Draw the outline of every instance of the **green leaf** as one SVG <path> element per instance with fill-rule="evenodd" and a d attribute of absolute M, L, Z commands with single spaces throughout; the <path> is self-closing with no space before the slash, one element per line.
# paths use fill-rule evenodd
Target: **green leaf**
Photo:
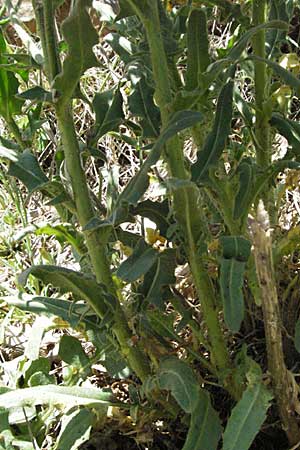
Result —
<path fill-rule="evenodd" d="M 187 60 L 186 83 L 186 90 L 194 90 L 201 86 L 202 78 L 202 73 L 206 70 L 210 63 L 209 48 L 207 29 L 207 18 L 204 10 L 194 8 L 191 12 L 188 20 L 187 35 Z"/>
<path fill-rule="evenodd" d="M 237 43 L 228 53 L 227 58 L 234 60 L 238 60 L 241 56 L 251 38 L 261 30 L 267 29 L 271 29 L 288 30 L 288 24 L 280 20 L 275 20 L 265 23 L 261 24 L 249 29 L 247 32 L 245 32 Z"/>
<path fill-rule="evenodd" d="M 184 411 L 191 414 L 191 420 L 189 430 L 183 450 L 216 450 L 222 431 L 220 421 L 217 414 L 212 407 L 210 401 L 209 394 L 200 387 L 191 369 L 185 362 L 174 357 L 169 357 L 161 362 L 157 375 L 158 383 L 160 388 L 170 390 L 174 398 Z"/>
<path fill-rule="evenodd" d="M 21 109 L 23 101 L 15 97 L 18 92 L 19 84 L 18 80 L 14 73 L 6 71 L 5 69 L 0 67 L 0 115 L 6 119 L 4 120 L 9 120 L 13 115 L 21 113 Z M 7 45 L 5 40 L 1 28 L 0 31 L 0 64 L 8 64 L 8 58 L 4 55 L 8 53 Z"/>
<path fill-rule="evenodd" d="M 131 256 L 128 257 L 119 267 L 116 273 L 117 276 L 123 280 L 128 282 L 132 282 L 136 280 L 142 276 L 149 271 L 158 258 L 158 253 L 154 248 L 150 247 L 141 239 L 135 249 Z"/>
<path fill-rule="evenodd" d="M 286 2 L 285 0 L 270 0 L 270 5 L 269 20 L 280 20 L 288 24 L 290 21 L 287 11 Z M 267 31 L 266 36 L 266 53 L 269 59 L 273 55 L 274 51 L 278 43 L 279 45 L 283 39 L 285 39 L 287 30 L 272 29 Z"/>
<path fill-rule="evenodd" d="M 105 37 L 105 41 L 109 43 L 110 47 L 111 46 L 115 53 L 119 55 L 122 61 L 126 64 L 128 64 L 134 54 L 136 53 L 137 49 L 127 38 L 116 33 L 110 33 Z"/>
<path fill-rule="evenodd" d="M 245 263 L 237 260 L 233 258 L 229 259 L 221 258 L 220 277 L 220 282 L 221 294 L 224 311 L 224 317 L 226 325 L 234 332 L 238 332 L 242 321 L 244 317 L 244 301 L 242 289 L 244 280 Z"/>
<path fill-rule="evenodd" d="M 199 385 L 189 365 L 175 357 L 168 357 L 161 362 L 157 375 L 160 389 L 170 390 L 173 396 L 182 409 L 187 413 L 192 413 L 195 409 L 198 403 Z"/>
<path fill-rule="evenodd" d="M 88 409 L 80 409 L 82 410 L 69 411 L 65 413 L 62 419 L 61 430 L 57 438 L 55 449 L 58 450 L 77 450 L 83 443 L 89 439 L 90 433 L 92 428 L 94 416 Z"/>
<path fill-rule="evenodd" d="M 83 369 L 90 365 L 90 361 L 85 353 L 79 340 L 73 336 L 67 335 L 63 335 L 60 341 L 58 354 L 63 361 L 68 364 L 79 370 Z"/>
<path fill-rule="evenodd" d="M 8 417 L 8 411 L 2 408 L 0 408 L 0 450 L 14 450 L 15 448 L 12 444 L 13 440 L 15 439 L 10 428 Z"/>
<path fill-rule="evenodd" d="M 68 53 L 64 61 L 62 71 L 55 79 L 53 87 L 60 92 L 63 103 L 71 99 L 76 88 L 77 88 L 81 75 L 89 68 L 99 65 L 92 48 L 98 43 L 98 35 L 92 24 L 88 13 L 86 9 L 88 5 L 86 0 L 77 0 L 74 5 L 68 17 L 63 23 L 61 28 L 64 39 L 68 46 Z"/>
<path fill-rule="evenodd" d="M 288 143 L 292 148 L 293 151 L 296 156 L 300 156 L 300 123 L 296 122 L 282 116 L 278 113 L 273 113 L 270 122 L 271 126 L 277 129 L 278 132 L 287 139 Z"/>
<path fill-rule="evenodd" d="M 251 242 L 247 239 L 241 236 L 222 236 L 220 239 L 223 249 L 223 257 L 227 259 L 234 258 L 239 261 L 247 262 L 250 256 L 251 250 Z"/>
<path fill-rule="evenodd" d="M 50 367 L 50 363 L 48 359 L 43 357 L 38 358 L 32 361 L 28 361 L 26 364 L 25 362 L 22 372 L 24 378 L 23 383 L 24 381 L 24 386 L 29 386 L 29 382 L 31 378 L 34 374 L 38 372 L 43 374 L 49 376 Z"/>
<path fill-rule="evenodd" d="M 119 125 L 121 124 L 124 118 L 123 107 L 122 109 L 123 101 L 122 95 L 119 89 L 115 90 L 113 89 L 104 92 L 96 94 L 93 100 L 93 106 L 96 116 L 96 122 L 93 128 L 94 131 L 93 142 L 95 142 L 108 132 L 118 130 Z"/>
<path fill-rule="evenodd" d="M 298 353 L 300 353 L 300 319 L 298 319 L 295 326 L 295 332 L 294 341 L 295 347 Z"/>
<path fill-rule="evenodd" d="M 273 397 L 269 390 L 261 383 L 255 383 L 255 385 L 250 385 L 244 393 L 242 398 L 234 408 L 227 424 L 223 439 L 223 450 L 248 450 L 256 435 L 259 431 L 266 417 L 266 412 L 270 406 L 270 402 Z"/>
<path fill-rule="evenodd" d="M 79 302 L 75 303 L 64 299 L 58 298 L 42 297 L 26 294 L 19 294 L 18 298 L 11 296 L 2 297 L 1 300 L 12 306 L 19 308 L 21 310 L 33 313 L 39 316 L 54 317 L 58 317 L 64 321 L 69 323 L 75 329 L 81 326 L 83 326 L 96 332 L 99 331 L 99 324 L 96 318 L 96 316 L 87 314 L 87 306 Z"/>
<path fill-rule="evenodd" d="M 35 156 L 31 152 L 26 150 L 21 154 L 15 154 L 15 160 L 11 159 L 10 165 L 9 169 L 8 174 L 17 178 L 24 184 L 30 193 L 38 189 L 42 186 L 49 181 L 45 174 L 43 172 Z"/>
<path fill-rule="evenodd" d="M 21 285 L 25 285 L 30 274 L 41 280 L 46 284 L 51 284 L 60 289 L 61 292 L 72 292 L 76 298 L 86 300 L 91 307 L 103 318 L 109 304 L 114 308 L 115 299 L 105 291 L 105 287 L 97 282 L 94 277 L 86 274 L 61 267 L 49 265 L 38 265 L 30 267 L 21 274 L 18 278 L 18 280 Z"/>
<path fill-rule="evenodd" d="M 148 173 L 153 165 L 159 160 L 164 146 L 168 140 L 181 131 L 194 125 L 202 120 L 202 114 L 198 112 L 188 111 L 181 111 L 174 114 L 171 118 L 169 123 L 161 133 L 159 137 L 156 141 L 146 160 L 143 164 L 140 170 L 131 180 L 118 198 L 117 206 L 121 206 L 122 202 L 125 202 L 131 204 L 136 205 L 138 201 L 147 190 L 149 183 L 149 177 Z"/>
<path fill-rule="evenodd" d="M 48 385 L 46 386 L 38 386 L 22 389 L 22 395 L 20 395 L 20 391 L 19 389 L 0 394 L 0 408 L 11 409 L 11 408 L 41 405 L 63 405 L 67 406 L 92 405 L 114 405 L 111 393 L 95 388 L 88 388 L 76 386 L 70 387 L 62 386 Z"/>
<path fill-rule="evenodd" d="M 239 187 L 235 198 L 234 207 L 234 212 L 233 214 L 234 220 L 238 220 L 242 216 L 248 214 L 248 208 L 252 198 L 252 191 L 255 175 L 254 164 L 246 158 L 242 160 L 237 169 L 237 174 L 239 177 Z"/>
<path fill-rule="evenodd" d="M 176 251 L 173 249 L 167 249 L 158 255 L 155 267 L 145 276 L 150 279 L 144 281 L 150 285 L 147 293 L 146 298 L 150 303 L 154 304 L 159 307 L 163 307 L 163 289 L 168 286 L 175 284 L 176 280 L 175 273 L 175 269 L 177 265 L 176 260 Z"/>
<path fill-rule="evenodd" d="M 228 136 L 231 130 L 232 110 L 233 90 L 234 82 L 231 80 L 225 84 L 221 91 L 218 99 L 216 113 L 213 128 L 206 140 L 202 149 L 198 153 L 198 158 L 196 162 L 192 167 L 192 179 L 195 181 L 200 182 L 206 179 L 209 175 L 209 170 L 219 159 L 225 147 Z"/>
<path fill-rule="evenodd" d="M 300 79 L 299 79 L 289 71 L 285 69 L 277 63 L 268 59 L 266 59 L 253 55 L 246 59 L 263 62 L 271 68 L 272 68 L 274 73 L 281 78 L 284 82 L 286 84 L 292 87 L 295 91 L 297 95 L 300 95 Z"/>
<path fill-rule="evenodd" d="M 52 93 L 48 91 L 39 86 L 36 86 L 19 94 L 18 93 L 17 97 L 25 100 L 30 100 L 36 102 L 45 102 L 52 103 Z"/>
<path fill-rule="evenodd" d="M 184 446 L 182 450 L 217 450 L 222 431 L 220 420 L 216 412 L 212 407 L 209 394 L 203 389 L 198 389 L 198 401 L 192 414 L 189 429 Z"/>
<path fill-rule="evenodd" d="M 130 113 L 134 116 L 141 118 L 141 125 L 143 132 L 143 138 L 158 137 L 161 122 L 159 109 L 154 103 L 154 88 L 150 86 L 138 63 L 132 63 L 127 71 L 130 78 L 133 90 L 131 94 L 128 98 L 128 106 Z"/>
<path fill-rule="evenodd" d="M 136 207 L 131 207 L 129 212 L 133 215 L 139 215 L 148 218 L 156 224 L 159 231 L 161 235 L 166 236 L 167 230 L 170 224 L 169 225 L 168 217 L 170 214 L 169 203 L 167 199 L 162 202 L 154 202 L 150 200 L 146 200 L 138 203 Z"/>

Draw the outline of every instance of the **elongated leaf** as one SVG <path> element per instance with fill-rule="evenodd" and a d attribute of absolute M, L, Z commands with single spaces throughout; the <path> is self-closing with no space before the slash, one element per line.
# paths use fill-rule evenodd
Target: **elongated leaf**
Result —
<path fill-rule="evenodd" d="M 180 407 L 187 413 L 192 413 L 196 408 L 198 401 L 199 385 L 190 367 L 183 361 L 179 360 L 175 357 L 169 357 L 161 362 L 158 373 L 158 379 L 160 388 L 163 389 L 170 390 Z"/>
<path fill-rule="evenodd" d="M 288 30 L 288 24 L 280 20 L 275 20 L 265 23 L 264 23 L 249 29 L 247 32 L 246 31 L 234 47 L 230 51 L 226 57 L 232 60 L 237 60 L 241 57 L 242 53 L 246 48 L 248 43 L 254 35 L 258 33 L 260 30 L 269 29 Z"/>
<path fill-rule="evenodd" d="M 289 71 L 284 68 L 277 63 L 268 59 L 261 58 L 257 56 L 253 55 L 246 58 L 251 60 L 263 62 L 267 65 L 272 68 L 274 73 L 281 78 L 284 82 L 286 84 L 292 87 L 295 91 L 297 95 L 300 95 L 300 79 L 299 79 Z"/>
<path fill-rule="evenodd" d="M 252 196 L 252 191 L 255 174 L 254 166 L 251 162 L 245 159 L 239 164 L 237 171 L 239 178 L 239 187 L 235 198 L 234 211 L 234 219 L 237 220 L 242 216 L 248 213 L 249 202 Z"/>
<path fill-rule="evenodd" d="M 241 236 L 222 236 L 220 239 L 223 249 L 223 257 L 227 259 L 234 258 L 239 261 L 245 262 L 249 259 L 251 251 L 251 242 L 247 239 Z"/>
<path fill-rule="evenodd" d="M 209 168 L 217 162 L 221 155 L 225 147 L 226 141 L 231 130 L 232 110 L 233 89 L 234 81 L 230 81 L 225 84 L 220 93 L 218 100 L 214 124 L 212 130 L 208 136 L 202 149 L 198 153 L 198 158 L 196 162 L 192 167 L 192 179 L 197 182 L 200 182 L 208 178 Z"/>
<path fill-rule="evenodd" d="M 269 18 L 272 22 L 272 20 L 280 20 L 288 24 L 290 21 L 287 11 L 286 2 L 285 0 L 270 0 L 270 9 Z M 287 30 L 271 29 L 266 32 L 266 52 L 268 57 L 271 57 L 276 47 L 285 37 Z"/>
<path fill-rule="evenodd" d="M 21 154 L 16 155 L 15 161 L 11 161 L 9 169 L 8 174 L 17 178 L 25 185 L 30 193 L 39 188 L 49 181 L 45 174 L 43 172 L 36 158 L 33 154 L 28 151 L 25 151 Z"/>
<path fill-rule="evenodd" d="M 244 393 L 242 398 L 234 408 L 226 427 L 223 439 L 223 450 L 248 450 L 250 447 L 253 440 L 260 429 L 266 417 L 266 413 L 270 405 L 270 402 L 273 397 L 269 390 L 261 383 L 255 383 L 255 385 L 250 385 Z"/>
<path fill-rule="evenodd" d="M 90 434 L 93 423 L 94 415 L 87 409 L 82 409 L 74 411 L 69 411 L 63 416 L 61 427 L 61 431 L 57 438 L 55 450 L 77 450 L 83 443 L 89 439 Z"/>
<path fill-rule="evenodd" d="M 208 36 L 207 33 L 207 19 L 205 11 L 202 9 L 193 9 L 190 14 L 188 22 L 187 35 L 187 60 L 186 83 L 186 90 L 193 90 L 201 86 L 202 77 L 202 73 L 206 70 L 210 63 Z"/>
<path fill-rule="evenodd" d="M 200 387 L 191 369 L 185 362 L 173 357 L 169 357 L 161 362 L 158 372 L 158 383 L 160 388 L 170 390 L 173 396 L 184 411 L 191 414 L 191 420 L 189 430 L 183 450 L 216 450 L 221 435 L 222 429 L 219 419 L 210 402 L 209 394 Z"/>
<path fill-rule="evenodd" d="M 123 108 L 122 110 L 123 99 L 120 90 L 110 90 L 105 92 L 101 93 L 95 95 L 93 102 L 93 106 L 95 111 L 96 117 L 96 123 L 94 127 L 95 131 L 94 130 L 95 136 L 92 141 L 100 139 L 103 135 L 110 131 L 116 131 L 122 122 L 124 118 Z"/>
<path fill-rule="evenodd" d="M 184 446 L 182 450 L 216 450 L 221 436 L 222 430 L 219 417 L 216 412 L 212 407 L 209 395 L 204 389 L 198 389 L 198 401 L 192 414 L 188 434 Z"/>
<path fill-rule="evenodd" d="M 75 329 L 78 327 L 83 326 L 87 329 L 91 329 L 95 332 L 99 331 L 99 324 L 95 315 L 87 314 L 87 307 L 83 303 L 77 302 L 76 303 L 63 299 L 58 298 L 42 297 L 25 294 L 19 294 L 18 298 L 15 296 L 5 296 L 0 299 L 9 305 L 14 306 L 24 311 L 36 314 L 40 316 L 53 317 L 57 317 L 66 322 L 65 327 L 68 323 Z"/>
<path fill-rule="evenodd" d="M 116 273 L 118 277 L 127 282 L 132 282 L 136 280 L 149 271 L 149 270 L 158 259 L 158 253 L 154 248 L 150 247 L 141 239 L 139 243 L 134 251 L 131 256 L 124 261 L 119 267 Z"/>
<path fill-rule="evenodd" d="M 295 332 L 294 341 L 295 347 L 298 353 L 300 353 L 300 319 L 298 319 L 295 326 Z"/>
<path fill-rule="evenodd" d="M 286 138 L 296 156 L 300 155 L 300 124 L 297 122 L 284 117 L 277 113 L 273 113 L 270 122 L 271 125 L 276 128 L 279 133 Z"/>
<path fill-rule="evenodd" d="M 150 278 L 147 280 L 145 280 L 146 284 L 150 284 L 146 297 L 149 302 L 154 304 L 159 307 L 163 306 L 164 297 L 163 296 L 163 292 L 164 288 L 168 287 L 175 284 L 176 280 L 175 274 L 175 269 L 177 265 L 176 260 L 176 251 L 173 249 L 167 249 L 159 254 L 155 267 L 147 274 L 146 278 Z"/>
<path fill-rule="evenodd" d="M 141 118 L 141 125 L 143 132 L 143 137 L 146 138 L 157 137 L 159 134 L 160 124 L 161 122 L 159 109 L 155 104 L 153 99 L 154 97 L 154 88 L 150 86 L 139 64 L 133 63 L 129 68 L 128 72 L 133 89 L 132 93 L 128 98 L 128 105 L 130 113 L 134 116 Z"/>
<path fill-rule="evenodd" d="M 198 112 L 188 111 L 180 111 L 173 115 L 169 123 L 160 135 L 138 173 L 133 177 L 119 197 L 117 202 L 117 206 L 121 206 L 122 202 L 125 202 L 131 204 L 136 205 L 138 201 L 147 190 L 149 183 L 149 177 L 148 173 L 153 165 L 159 160 L 164 146 L 168 140 L 181 131 L 194 125 L 202 120 L 202 114 Z"/>
<path fill-rule="evenodd" d="M 52 103 L 52 96 L 51 92 L 47 91 L 41 87 L 40 86 L 36 86 L 19 94 L 18 93 L 17 97 L 23 99 L 29 100 L 37 102 L 45 102 Z"/>
<path fill-rule="evenodd" d="M 24 271 L 18 278 L 20 284 L 25 285 L 28 277 L 30 274 L 41 280 L 46 284 L 52 284 L 63 292 L 72 292 L 76 298 L 86 300 L 95 311 L 102 317 L 106 314 L 108 304 L 114 305 L 114 298 L 105 292 L 104 286 L 100 284 L 91 276 L 85 274 L 61 267 L 49 265 L 40 265 L 36 266 L 33 266 Z"/>
<path fill-rule="evenodd" d="M 7 120 L 15 114 L 20 114 L 23 102 L 21 99 L 17 99 L 15 96 L 18 92 L 19 83 L 17 78 L 13 72 L 9 72 L 4 69 L 0 67 L 0 114 Z M 0 31 L 0 64 L 7 64 L 8 60 L 7 56 L 3 56 L 8 53 L 8 51 L 4 37 L 1 28 Z"/>
<path fill-rule="evenodd" d="M 70 99 L 78 85 L 81 75 L 88 69 L 95 66 L 98 66 L 98 62 L 93 52 L 93 46 L 98 43 L 98 36 L 96 31 L 92 25 L 89 15 L 86 9 L 89 3 L 85 0 L 76 0 L 75 4 L 66 20 L 62 23 L 62 33 L 65 40 L 68 45 L 68 53 L 64 61 L 62 71 L 55 79 L 54 84 L 54 89 L 58 90 L 64 102 Z"/>
<path fill-rule="evenodd" d="M 0 442 L 0 450 L 14 450 L 15 447 L 12 444 L 14 437 L 11 430 L 9 423 L 8 415 L 8 411 L 2 408 L 0 410 L 0 437 L 1 435 Z"/>
<path fill-rule="evenodd" d="M 28 406 L 44 405 L 63 405 L 68 406 L 91 405 L 102 404 L 108 406 L 113 404 L 113 398 L 111 394 L 95 388 L 88 388 L 75 386 L 71 387 L 50 385 L 45 386 L 38 386 L 22 389 L 22 395 L 20 395 L 20 390 L 13 390 L 0 394 L 0 408 L 8 409 L 12 408 Z"/>
<path fill-rule="evenodd" d="M 220 272 L 220 283 L 221 293 L 224 311 L 224 317 L 226 325 L 234 332 L 239 331 L 241 323 L 244 317 L 244 301 L 242 289 L 244 279 L 245 263 L 237 260 L 233 258 L 229 259 L 222 258 Z"/>

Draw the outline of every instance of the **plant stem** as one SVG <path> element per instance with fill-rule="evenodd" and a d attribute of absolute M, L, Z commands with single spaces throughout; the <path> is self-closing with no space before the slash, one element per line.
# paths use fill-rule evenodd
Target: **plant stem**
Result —
<path fill-rule="evenodd" d="M 288 371 L 285 364 L 282 343 L 282 327 L 280 317 L 280 311 L 276 285 L 276 280 L 272 258 L 272 242 L 268 214 L 264 209 L 261 202 L 258 209 L 257 222 L 253 221 L 251 225 L 254 245 L 254 252 L 256 268 L 261 293 L 267 351 L 268 361 L 268 367 L 271 377 L 280 416 L 290 444 L 293 445 L 300 441 L 300 428 L 296 416 L 296 411 L 299 415 L 299 411 L 300 404 L 298 399 L 299 389 L 292 373 Z"/>
<path fill-rule="evenodd" d="M 60 131 L 62 136 L 62 140 L 67 168 L 70 177 L 76 208 L 78 220 L 83 229 L 94 216 L 94 213 L 83 168 L 81 162 L 79 145 L 76 136 L 72 113 L 71 104 L 65 104 L 60 109 L 57 105 L 56 112 Z M 142 381 L 150 374 L 150 368 L 145 354 L 143 354 L 138 345 L 133 346 L 131 339 L 132 335 L 124 312 L 118 301 L 114 313 L 114 318 L 112 329 L 118 340 L 123 354 L 127 359 L 131 367 Z M 102 241 L 101 232 L 97 229 L 89 232 L 85 232 L 86 243 L 96 277 L 97 281 L 103 283 L 116 299 L 116 292 L 110 269 L 109 261 L 106 254 L 106 243 Z M 92 306 L 98 315 L 102 318 L 108 309 L 106 305 L 99 305 L 97 298 Z"/>
<path fill-rule="evenodd" d="M 84 232 L 88 251 L 97 281 L 104 284 L 107 290 L 114 296 L 116 303 L 112 312 L 113 317 L 112 330 L 117 338 L 122 352 L 131 367 L 140 379 L 144 380 L 150 373 L 150 365 L 147 357 L 140 348 L 139 344 L 133 345 L 132 336 L 125 313 L 118 299 L 110 268 L 110 263 L 106 253 L 106 241 L 104 241 L 100 229 Z M 81 159 L 79 145 L 77 139 L 73 117 L 72 105 L 71 101 L 56 103 L 55 107 L 57 119 L 63 145 L 67 169 L 70 177 L 77 217 L 79 224 L 83 228 L 94 218 L 95 212 L 92 204 L 86 179 Z M 60 62 L 57 55 L 57 45 L 54 24 L 54 11 L 52 0 L 44 0 L 44 8 L 39 4 L 34 4 L 45 59 L 45 65 L 49 83 L 51 83 L 58 72 L 60 67 Z M 103 318 L 109 309 L 108 305 L 99 303 L 99 299 L 95 298 L 91 306 L 99 317 Z"/>
<path fill-rule="evenodd" d="M 218 311 L 215 304 L 215 295 L 211 281 L 204 266 L 202 259 L 197 250 L 197 245 L 201 228 L 202 228 L 200 208 L 198 202 L 199 190 L 195 187 L 182 188 L 175 191 L 173 195 L 175 215 L 187 238 L 187 247 L 188 259 L 201 304 L 208 332 L 212 350 L 211 359 L 227 389 L 233 397 L 238 398 L 241 393 L 239 389 L 226 379 L 226 375 L 232 372 L 232 368 L 228 351 L 218 318 Z M 130 0 L 131 5 L 137 12 L 145 27 L 149 44 L 154 78 L 156 86 L 156 100 L 161 110 L 162 126 L 167 126 L 171 113 L 170 106 L 172 99 L 168 70 L 168 66 L 161 35 L 157 1 L 151 2 L 151 14 L 141 14 L 134 1 Z M 183 149 L 179 137 L 175 137 L 167 143 L 164 154 L 171 176 L 179 179 L 188 180 L 190 175 L 185 168 Z"/>

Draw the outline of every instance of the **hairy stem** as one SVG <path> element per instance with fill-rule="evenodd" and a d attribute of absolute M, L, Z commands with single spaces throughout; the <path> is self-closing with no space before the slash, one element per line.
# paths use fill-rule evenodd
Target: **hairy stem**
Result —
<path fill-rule="evenodd" d="M 86 180 L 80 157 L 80 151 L 75 131 L 71 106 L 71 104 L 65 105 L 61 108 L 57 107 L 56 110 L 59 128 L 62 136 L 62 140 L 67 168 L 70 177 L 78 220 L 83 229 L 94 216 L 94 212 L 90 197 Z M 131 341 L 132 335 L 124 312 L 118 301 L 114 313 L 114 318 L 112 329 L 118 340 L 123 354 L 127 359 L 131 367 L 143 381 L 151 371 L 146 357 L 141 351 L 137 345 L 133 346 Z M 102 241 L 101 233 L 97 229 L 90 232 L 85 232 L 86 243 L 96 277 L 97 281 L 103 283 L 112 294 L 116 297 L 116 293 L 110 269 L 109 261 L 106 254 L 106 243 Z M 99 305 L 99 300 L 97 298 L 92 306 L 98 315 L 102 318 L 107 310 L 107 305 Z"/>
<path fill-rule="evenodd" d="M 298 399 L 299 389 L 292 373 L 287 370 L 284 359 L 282 340 L 282 327 L 280 317 L 280 311 L 276 285 L 276 280 L 272 258 L 272 243 L 270 226 L 267 212 L 264 209 L 261 202 L 258 211 L 257 221 L 253 221 L 251 225 L 253 237 L 256 269 L 261 293 L 267 351 L 268 361 L 268 367 L 271 377 L 275 396 L 279 412 L 283 425 L 291 446 L 300 441 L 300 428 L 296 417 L 296 413 L 300 413 L 300 404 Z"/>
<path fill-rule="evenodd" d="M 231 383 L 227 383 L 224 373 L 230 373 L 232 369 L 228 351 L 218 318 L 218 311 L 215 304 L 215 293 L 210 279 L 197 249 L 197 245 L 201 228 L 201 213 L 198 202 L 198 189 L 194 188 L 182 188 L 175 191 L 173 196 L 175 215 L 187 238 L 187 250 L 189 262 L 201 304 L 211 344 L 212 354 L 212 360 L 227 389 L 235 398 L 240 396 L 240 391 Z M 172 112 L 170 108 L 172 97 L 168 72 L 168 66 L 161 35 L 157 1 L 151 2 L 151 13 L 146 16 L 141 13 L 133 0 L 129 0 L 132 6 L 140 17 L 145 27 L 149 44 L 156 90 L 156 99 L 161 111 L 163 127 L 167 125 Z M 189 174 L 185 167 L 183 149 L 179 137 L 173 137 L 166 146 L 164 155 L 168 165 L 170 176 L 180 179 L 189 179 Z"/>

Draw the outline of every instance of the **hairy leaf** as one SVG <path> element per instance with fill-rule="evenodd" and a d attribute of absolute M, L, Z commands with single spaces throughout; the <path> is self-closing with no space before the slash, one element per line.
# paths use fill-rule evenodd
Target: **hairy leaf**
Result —
<path fill-rule="evenodd" d="M 250 447 L 253 440 L 260 429 L 266 417 L 266 412 L 270 406 L 270 402 L 273 397 L 269 390 L 261 383 L 255 383 L 255 385 L 250 385 L 244 393 L 241 399 L 234 408 L 227 424 L 223 439 L 223 450 L 248 450 Z"/>
<path fill-rule="evenodd" d="M 99 331 L 99 324 L 95 315 L 90 315 L 86 306 L 81 302 L 76 302 L 76 303 L 60 298 L 54 298 L 37 296 L 26 294 L 19 294 L 19 296 L 7 296 L 0 298 L 9 305 L 14 306 L 23 311 L 33 313 L 39 316 L 53 317 L 57 317 L 66 322 L 65 327 L 68 323 L 75 329 L 82 326 L 95 332 Z"/>
<path fill-rule="evenodd" d="M 245 263 L 232 258 L 230 259 L 222 258 L 220 270 L 220 283 L 221 293 L 224 311 L 224 317 L 226 325 L 234 332 L 238 332 L 242 321 L 244 317 L 244 301 L 242 289 L 244 280 Z"/>
<path fill-rule="evenodd" d="M 251 242 L 247 239 L 241 236 L 222 236 L 220 239 L 223 249 L 223 257 L 228 259 L 233 258 L 239 261 L 245 262 L 249 259 L 251 251 Z"/>
<path fill-rule="evenodd" d="M 96 123 L 94 127 L 94 131 L 93 142 L 95 142 L 108 132 L 111 131 L 116 131 L 124 119 L 124 115 L 122 107 L 123 101 L 122 95 L 119 89 L 117 90 L 112 89 L 104 92 L 96 94 L 93 101 L 93 105 L 96 116 Z"/>
<path fill-rule="evenodd" d="M 280 134 L 286 138 L 293 151 L 295 155 L 300 156 L 300 124 L 297 122 L 284 117 L 278 113 L 273 113 L 270 122 L 271 126 L 277 129 Z"/>
<path fill-rule="evenodd" d="M 146 160 L 139 171 L 130 181 L 118 199 L 117 206 L 120 206 L 124 202 L 131 204 L 136 205 L 138 201 L 147 190 L 149 183 L 149 177 L 148 173 L 153 165 L 159 160 L 164 146 L 168 140 L 181 131 L 194 125 L 202 120 L 202 114 L 198 112 L 188 111 L 181 111 L 174 114 L 171 118 L 169 123 L 161 133 L 151 150 Z"/>
<path fill-rule="evenodd" d="M 62 386 L 48 385 L 46 386 L 38 386 L 22 389 L 22 395 L 20 395 L 20 390 L 13 390 L 0 394 L 0 408 L 8 409 L 12 408 L 28 406 L 44 405 L 63 405 L 68 406 L 91 405 L 102 405 L 106 406 L 113 405 L 113 401 L 112 394 L 95 388 L 88 388 L 76 386 L 70 387 Z"/>
<path fill-rule="evenodd" d="M 124 261 L 119 267 L 116 273 L 118 277 L 127 282 L 132 282 L 136 280 L 142 276 L 149 271 L 158 258 L 158 253 L 154 248 L 150 247 L 141 239 L 131 256 Z"/>
<path fill-rule="evenodd" d="M 214 124 L 212 130 L 206 140 L 202 149 L 198 153 L 198 158 L 196 162 L 192 167 L 192 179 L 197 182 L 201 182 L 207 178 L 209 173 L 209 168 L 217 162 L 221 155 L 225 147 L 227 139 L 231 129 L 233 91 L 234 81 L 230 81 L 225 84 L 220 93 L 218 100 Z"/>
<path fill-rule="evenodd" d="M 68 53 L 64 61 L 62 71 L 54 80 L 54 89 L 58 90 L 64 103 L 70 99 L 78 85 L 81 75 L 88 69 L 95 66 L 98 66 L 98 62 L 93 52 L 93 46 L 98 43 L 98 35 L 92 24 L 88 13 L 86 9 L 87 3 L 85 0 L 76 0 L 71 12 L 62 25 L 62 33 L 65 40 L 68 45 Z"/>
<path fill-rule="evenodd" d="M 252 197 L 252 191 L 254 180 L 255 175 L 255 171 L 254 167 L 252 163 L 245 158 L 238 166 L 237 173 L 239 177 L 239 187 L 235 199 L 233 216 L 236 221 L 238 219 L 245 214 L 248 214 L 248 209 L 250 200 Z"/>
<path fill-rule="evenodd" d="M 29 151 L 25 151 L 21 154 L 15 155 L 15 160 L 11 160 L 9 169 L 8 174 L 17 178 L 25 185 L 30 193 L 40 188 L 44 185 L 49 181 L 45 174 L 43 172 L 35 156 Z"/>
<path fill-rule="evenodd" d="M 85 353 L 79 340 L 73 336 L 67 335 L 63 335 L 60 341 L 58 354 L 63 361 L 68 364 L 72 366 L 80 371 L 90 364 L 89 359 Z"/>
<path fill-rule="evenodd" d="M 284 83 L 288 85 L 294 89 L 297 95 L 300 95 L 300 81 L 297 77 L 277 63 L 268 59 L 265 59 L 258 56 L 253 55 L 246 58 L 251 60 L 263 62 L 271 68 L 272 68 L 274 73 L 281 78 L 284 82 Z"/>
<path fill-rule="evenodd" d="M 20 275 L 18 279 L 21 285 L 25 285 L 28 277 L 30 274 L 41 280 L 46 284 L 52 284 L 63 292 L 72 292 L 76 298 L 86 300 L 93 309 L 103 318 L 107 311 L 107 307 L 110 303 L 113 308 L 115 299 L 106 293 L 104 286 L 98 283 L 97 282 L 94 277 L 87 275 L 83 273 L 57 266 L 47 265 L 38 265 L 36 266 L 31 266 Z"/>
<path fill-rule="evenodd" d="M 158 372 L 158 379 L 160 388 L 163 389 L 170 390 L 173 396 L 182 409 L 187 413 L 191 413 L 195 410 L 198 401 L 199 387 L 198 383 L 189 365 L 175 357 L 169 357 L 161 362 Z"/>
<path fill-rule="evenodd" d="M 67 412 L 64 416 L 62 420 L 61 426 L 61 430 L 57 438 L 55 446 L 55 450 L 77 450 L 83 443 L 89 439 L 90 433 L 92 428 L 94 417 L 92 413 L 87 409 L 79 409 L 75 411 L 71 410 Z"/>
<path fill-rule="evenodd" d="M 150 86 L 146 78 L 140 65 L 136 63 L 132 63 L 128 70 L 129 77 L 133 88 L 131 95 L 128 98 L 128 105 L 130 113 L 133 115 L 141 118 L 141 125 L 143 132 L 143 137 L 146 138 L 157 137 L 159 134 L 160 124 L 161 122 L 159 109 L 155 104 L 153 99 L 154 97 L 154 88 Z"/>
<path fill-rule="evenodd" d="M 186 90 L 193 90 L 201 86 L 202 77 L 202 73 L 206 70 L 210 63 L 208 36 L 207 35 L 207 19 L 205 11 L 202 9 L 193 9 L 190 14 L 188 21 L 187 36 L 187 60 L 186 83 Z"/>
<path fill-rule="evenodd" d="M 209 394 L 203 389 L 198 389 L 198 400 L 194 410 L 192 413 L 188 432 L 184 446 L 182 450 L 216 450 L 222 433 L 222 429 L 219 418 L 216 412 L 212 407 Z"/>

